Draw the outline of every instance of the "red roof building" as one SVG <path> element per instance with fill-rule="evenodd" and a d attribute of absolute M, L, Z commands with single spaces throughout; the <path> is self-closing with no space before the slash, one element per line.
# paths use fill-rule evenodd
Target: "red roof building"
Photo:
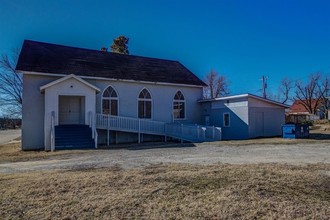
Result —
<path fill-rule="evenodd" d="M 304 114 L 308 115 L 311 114 L 302 102 L 303 101 L 297 100 L 296 99 L 292 105 L 291 105 L 290 109 L 289 114 Z M 316 100 L 314 99 L 310 102 L 312 102 L 312 107 L 314 108 L 316 104 Z M 319 109 L 319 108 L 320 107 L 316 108 Z"/>
<path fill-rule="evenodd" d="M 286 122 L 301 123 L 305 121 L 323 119 L 325 116 L 325 114 L 320 110 L 322 106 L 321 102 L 318 103 L 315 114 L 310 113 L 304 104 L 299 100 L 295 100 L 293 104 L 291 105 L 290 109 L 287 113 Z M 315 108 L 316 102 L 316 100 L 314 99 L 310 102 L 312 102 L 312 107 Z"/>

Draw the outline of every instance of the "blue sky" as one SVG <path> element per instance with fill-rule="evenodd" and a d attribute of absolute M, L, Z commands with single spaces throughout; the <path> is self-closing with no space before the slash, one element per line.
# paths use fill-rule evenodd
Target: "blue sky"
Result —
<path fill-rule="evenodd" d="M 110 47 L 113 39 L 120 35 L 124 35 L 130 38 L 129 49 L 131 54 L 136 55 L 174 60 L 178 60 L 198 76 L 203 79 L 212 68 L 221 74 L 226 76 L 230 82 L 230 89 L 232 94 L 247 93 L 260 94 L 261 83 L 260 78 L 264 75 L 268 76 L 269 89 L 276 94 L 279 81 L 286 76 L 294 79 L 305 79 L 310 73 L 321 71 L 325 74 L 330 75 L 330 0 L 312 0 L 308 1 L 298 0 L 213 0 L 193 1 L 149 0 L 125 1 L 119 0 L 113 1 L 81 0 L 77 1 L 61 0 L 0 0 L 0 53 L 8 53 L 11 48 L 21 47 L 23 40 L 27 39 L 93 49 L 99 49 L 103 46 Z"/>

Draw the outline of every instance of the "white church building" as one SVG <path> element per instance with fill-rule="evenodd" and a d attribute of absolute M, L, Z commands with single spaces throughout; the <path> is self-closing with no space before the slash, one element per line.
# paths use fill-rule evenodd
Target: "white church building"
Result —
<path fill-rule="evenodd" d="M 120 54 L 25 40 L 21 51 L 16 69 L 23 73 L 22 150 L 40 149 L 51 150 L 67 148 L 93 148 L 102 145 L 109 145 L 121 143 L 152 141 L 165 141 L 169 139 L 175 139 L 192 142 L 213 141 L 224 139 L 244 139 L 262 136 L 276 136 L 281 134 L 281 126 L 284 122 L 284 109 L 288 106 L 249 94 L 212 100 L 203 100 L 203 88 L 206 84 L 180 63 L 175 61 Z"/>

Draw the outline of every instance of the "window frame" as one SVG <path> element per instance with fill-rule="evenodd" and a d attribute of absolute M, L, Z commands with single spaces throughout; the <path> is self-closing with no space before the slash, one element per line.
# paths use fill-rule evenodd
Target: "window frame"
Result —
<path fill-rule="evenodd" d="M 104 114 L 105 114 L 103 111 L 103 100 L 108 100 L 109 102 L 109 114 L 107 114 L 105 115 L 110 115 L 111 117 L 115 117 L 119 116 L 119 96 L 117 91 L 112 85 L 108 85 L 104 90 L 102 93 L 101 98 L 101 113 Z M 117 102 L 117 115 L 112 115 L 111 112 L 111 100 L 116 100 Z M 109 97 L 104 97 L 104 94 L 108 89 L 110 86 L 114 91 L 116 93 L 116 97 L 111 97 L 111 94 L 109 94 Z"/>
<path fill-rule="evenodd" d="M 231 125 L 230 120 L 231 117 L 229 112 L 224 112 L 223 115 L 223 127 L 230 127 L 230 123 Z M 225 119 L 225 115 L 228 115 L 228 125 L 226 125 L 226 124 L 225 121 L 226 123 Z"/>
<path fill-rule="evenodd" d="M 186 120 L 186 99 L 184 94 L 181 90 L 177 90 L 174 95 L 172 103 L 172 114 L 173 120 Z M 184 105 L 184 117 L 182 118 L 175 118 L 174 111 L 174 103 L 176 102 L 185 104 Z M 176 100 L 175 97 L 176 96 L 178 92 L 182 92 L 181 93 L 183 97 L 183 100 Z"/>
<path fill-rule="evenodd" d="M 145 87 L 143 89 L 142 88 L 138 94 L 137 99 L 137 117 L 138 119 L 147 120 L 152 120 L 153 118 L 153 100 L 152 96 L 153 97 L 150 91 L 150 90 Z M 140 118 L 139 113 L 139 105 L 140 101 L 146 102 L 150 101 L 151 106 L 150 107 L 150 118 Z M 150 98 L 151 99 L 145 98 L 140 98 L 140 94 L 145 90 L 147 90 L 148 94 L 149 92 Z M 144 110 L 146 110 L 145 108 Z"/>

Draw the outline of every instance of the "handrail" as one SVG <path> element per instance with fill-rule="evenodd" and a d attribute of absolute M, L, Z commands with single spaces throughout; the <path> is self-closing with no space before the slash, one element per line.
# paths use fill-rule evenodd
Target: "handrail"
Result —
<path fill-rule="evenodd" d="M 95 124 L 93 121 L 93 113 L 91 110 L 89 113 L 89 126 L 92 130 L 93 131 L 94 130 Z M 92 137 L 94 140 L 94 132 L 93 132 L 92 133 Z"/>
<path fill-rule="evenodd" d="M 97 147 L 98 139 L 98 135 L 96 127 L 96 121 L 94 120 L 94 116 L 92 111 L 90 111 L 89 114 L 89 127 L 91 128 L 92 132 L 92 138 L 94 139 L 95 147 L 96 149 Z"/>
<path fill-rule="evenodd" d="M 92 122 L 93 124 L 92 119 L 93 114 L 92 111 L 89 111 L 89 127 L 92 128 Z"/>
<path fill-rule="evenodd" d="M 51 144 L 51 151 L 53 152 L 55 149 L 55 113 L 53 110 L 51 113 L 51 128 L 50 133 L 51 141 L 50 146 Z"/>
<path fill-rule="evenodd" d="M 97 150 L 98 136 L 97 129 L 94 127 L 93 131 L 94 137 L 95 147 Z"/>

